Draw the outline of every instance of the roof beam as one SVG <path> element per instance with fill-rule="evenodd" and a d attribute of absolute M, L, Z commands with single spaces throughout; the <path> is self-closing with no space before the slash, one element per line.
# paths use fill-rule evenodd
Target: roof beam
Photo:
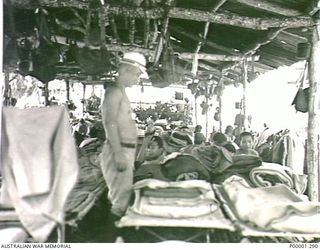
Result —
<path fill-rule="evenodd" d="M 239 55 L 239 56 L 230 55 L 212 54 L 202 53 L 198 53 L 197 56 L 199 60 L 216 61 L 241 61 L 245 59 L 249 61 L 257 61 L 259 60 L 259 56 L 258 55 L 254 56 L 250 56 L 248 57 Z M 181 59 L 194 59 L 195 55 L 195 53 L 181 53 L 177 56 Z"/>
<path fill-rule="evenodd" d="M 311 26 L 314 24 L 311 18 L 307 17 L 300 17 L 278 18 L 262 18 L 248 17 L 230 14 L 214 13 L 209 12 L 211 11 L 203 11 L 192 9 L 172 8 L 169 13 L 169 17 L 174 18 L 197 21 L 213 22 L 214 23 L 235 26 L 252 29 L 262 30 L 266 30 L 270 28 L 282 28 L 280 27 L 293 28 Z"/>
<path fill-rule="evenodd" d="M 106 44 L 105 47 L 107 51 L 121 52 L 123 53 L 132 51 L 139 52 L 143 54 L 147 57 L 148 57 L 149 61 L 153 61 L 155 52 L 152 50 L 140 47 L 134 46 L 122 45 Z M 52 39 L 53 42 L 58 42 L 59 44 L 66 45 L 68 46 L 69 44 L 65 41 L 68 40 L 64 37 L 60 36 L 56 36 L 55 39 Z M 76 41 L 76 45 L 80 48 L 86 47 L 85 43 L 80 41 Z M 99 46 L 87 46 L 88 47 L 93 50 L 95 49 L 99 50 L 102 48 Z"/>
<path fill-rule="evenodd" d="M 178 7 L 170 8 L 168 15 L 167 15 L 167 9 L 158 7 L 154 8 L 148 8 L 136 7 L 134 8 L 126 6 L 104 6 L 106 14 L 122 15 L 130 17 L 145 19 L 145 18 L 154 19 L 158 19 L 166 17 L 188 20 L 221 24 L 241 27 L 250 29 L 265 30 L 271 28 L 279 28 L 283 27 L 290 28 L 305 27 L 315 25 L 311 17 L 297 17 L 275 18 L 270 18 L 266 17 L 262 18 L 241 16 L 227 13 L 214 13 L 210 11 L 205 11 L 193 9 L 179 8 Z M 71 1 L 62 0 L 58 1 L 46 0 L 39 0 L 41 7 L 71 7 L 88 9 L 88 4 L 77 5 Z"/>
<path fill-rule="evenodd" d="M 298 16 L 304 14 L 296 10 L 290 9 L 283 7 L 282 6 L 275 3 L 269 2 L 271 1 L 262 0 L 256 1 L 258 0 L 234 0 L 237 2 L 254 8 L 259 9 L 270 12 L 270 13 L 274 13 L 286 16 Z"/>

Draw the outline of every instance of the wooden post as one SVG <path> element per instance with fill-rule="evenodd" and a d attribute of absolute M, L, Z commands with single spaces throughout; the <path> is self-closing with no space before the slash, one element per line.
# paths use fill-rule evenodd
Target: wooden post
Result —
<path fill-rule="evenodd" d="M 49 83 L 47 82 L 45 83 L 44 84 L 44 90 L 45 102 L 45 106 L 49 106 L 50 102 L 49 104 Z"/>
<path fill-rule="evenodd" d="M 309 85 L 310 83 L 309 97 L 308 127 L 307 150 L 308 191 L 308 195 L 311 201 L 319 201 L 319 170 L 318 145 L 319 141 L 318 140 L 320 132 L 319 130 L 320 128 L 319 122 L 320 118 L 319 110 L 320 100 L 320 71 L 319 67 L 320 63 L 320 18 L 318 13 L 317 16 L 316 24 L 313 30 L 312 44 L 311 55 L 309 61 Z"/>
<path fill-rule="evenodd" d="M 208 138 L 208 118 L 209 108 L 206 113 L 206 124 L 205 129 L 206 133 L 205 131 L 205 137 Z M 206 105 L 209 106 L 209 98 L 208 97 L 204 98 L 206 99 Z"/>
<path fill-rule="evenodd" d="M 223 132 L 222 127 L 222 95 L 218 97 L 219 109 L 219 119 L 220 117 L 219 122 L 219 131 L 222 133 Z"/>
<path fill-rule="evenodd" d="M 10 91 L 10 87 L 9 83 L 10 81 L 9 76 L 9 72 L 5 72 L 4 75 L 4 93 L 3 100 L 4 106 L 8 106 L 9 104 Z"/>
<path fill-rule="evenodd" d="M 195 103 L 194 107 L 195 113 L 195 124 L 198 124 L 198 112 L 197 101 L 197 97 L 196 95 L 194 99 Z"/>
<path fill-rule="evenodd" d="M 83 106 L 82 112 L 82 116 L 84 116 L 85 112 L 85 106 L 86 102 L 85 98 L 86 90 L 86 84 L 83 84 L 83 98 L 82 102 Z"/>
<path fill-rule="evenodd" d="M 242 62 L 242 70 L 243 76 L 242 80 L 243 86 L 243 94 L 242 103 L 242 107 L 244 118 L 243 123 L 244 131 L 247 131 L 248 124 L 247 123 L 247 118 L 246 95 L 247 76 L 247 62 L 248 61 L 244 60 Z"/>
<path fill-rule="evenodd" d="M 69 103 L 70 100 L 70 84 L 68 79 L 65 81 L 66 85 L 66 98 Z"/>

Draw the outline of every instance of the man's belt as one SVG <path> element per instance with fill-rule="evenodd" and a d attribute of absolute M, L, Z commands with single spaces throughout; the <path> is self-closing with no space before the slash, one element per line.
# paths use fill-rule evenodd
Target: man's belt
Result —
<path fill-rule="evenodd" d="M 136 148 L 136 144 L 134 143 L 126 143 L 122 142 L 120 143 L 122 147 L 129 148 Z"/>

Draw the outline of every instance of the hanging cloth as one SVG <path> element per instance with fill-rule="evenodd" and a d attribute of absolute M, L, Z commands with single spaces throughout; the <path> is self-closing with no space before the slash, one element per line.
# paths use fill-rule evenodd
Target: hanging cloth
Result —
<path fill-rule="evenodd" d="M 309 87 L 305 88 L 303 88 L 304 84 L 305 84 L 308 72 L 308 64 L 306 61 L 304 72 L 303 70 L 302 74 L 298 80 L 298 82 L 301 81 L 298 91 L 295 96 L 293 101 L 291 105 L 294 105 L 295 109 L 299 112 L 305 113 L 308 112 L 309 93 Z"/>

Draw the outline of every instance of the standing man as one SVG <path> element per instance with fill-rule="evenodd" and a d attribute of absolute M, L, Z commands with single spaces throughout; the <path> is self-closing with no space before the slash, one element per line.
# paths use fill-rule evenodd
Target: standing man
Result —
<path fill-rule="evenodd" d="M 131 197 L 135 156 L 137 137 L 136 125 L 133 119 L 129 101 L 124 89 L 138 83 L 141 74 L 145 72 L 146 60 L 142 54 L 134 52 L 129 52 L 124 54 L 123 58 L 120 62 L 117 78 L 115 84 L 108 86 L 106 90 L 102 108 L 102 117 L 104 128 L 106 135 L 106 140 L 101 153 L 101 164 L 102 172 L 108 188 L 108 198 L 111 203 L 111 210 L 112 222 L 123 216 L 128 206 Z"/>

